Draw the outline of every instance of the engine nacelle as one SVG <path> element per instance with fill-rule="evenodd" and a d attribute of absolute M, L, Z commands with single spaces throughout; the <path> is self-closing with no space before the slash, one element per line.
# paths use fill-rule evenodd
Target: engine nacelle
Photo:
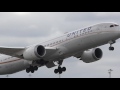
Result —
<path fill-rule="evenodd" d="M 37 46 L 30 47 L 25 50 L 23 54 L 24 59 L 32 61 L 32 60 L 36 60 L 40 59 L 45 56 L 46 52 L 45 48 L 43 47 L 45 46 L 39 45 L 35 45 Z"/>
<path fill-rule="evenodd" d="M 94 62 L 100 60 L 102 58 L 103 54 L 102 50 L 99 48 L 95 48 L 87 51 L 84 51 L 81 57 L 81 59 L 84 61 L 82 62 L 89 63 Z"/>

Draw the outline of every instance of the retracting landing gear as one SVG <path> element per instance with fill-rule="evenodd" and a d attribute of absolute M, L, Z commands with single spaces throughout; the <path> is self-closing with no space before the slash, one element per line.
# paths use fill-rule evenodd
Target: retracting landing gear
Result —
<path fill-rule="evenodd" d="M 27 71 L 25 72 L 30 73 L 30 72 L 33 73 L 38 70 L 38 67 L 36 66 L 31 66 L 25 70 Z"/>
<path fill-rule="evenodd" d="M 54 72 L 56 75 L 57 73 L 61 74 L 66 71 L 66 67 L 61 67 L 63 60 L 62 61 L 58 61 L 59 67 L 58 65 L 58 69 L 55 69 Z"/>
<path fill-rule="evenodd" d="M 109 50 L 112 51 L 114 50 L 114 47 L 112 47 L 112 43 L 113 44 L 117 42 L 113 40 L 109 42 L 110 44 Z"/>

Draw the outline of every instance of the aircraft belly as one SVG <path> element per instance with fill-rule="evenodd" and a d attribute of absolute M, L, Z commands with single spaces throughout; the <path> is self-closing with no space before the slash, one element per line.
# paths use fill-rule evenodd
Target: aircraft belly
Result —
<path fill-rule="evenodd" d="M 18 61 L 9 63 L 7 63 L 0 65 L 0 75 L 7 74 L 11 74 L 15 73 L 19 71 L 25 70 L 28 66 L 29 64 L 24 62 L 24 60 L 22 60 Z"/>

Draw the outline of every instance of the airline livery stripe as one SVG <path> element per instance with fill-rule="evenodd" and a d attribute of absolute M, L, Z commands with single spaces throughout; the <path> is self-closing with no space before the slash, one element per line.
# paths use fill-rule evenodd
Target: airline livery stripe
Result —
<path fill-rule="evenodd" d="M 88 34 L 78 35 L 74 36 L 73 38 L 69 38 L 65 40 L 62 40 L 62 42 L 57 44 L 52 45 L 49 47 L 53 47 L 61 44 L 67 41 L 68 41 L 82 37 L 95 34 L 106 33 L 113 32 L 115 31 L 101 31 L 97 32 L 93 32 Z"/>
<path fill-rule="evenodd" d="M 10 63 L 13 62 L 21 60 L 22 59 L 18 59 L 14 60 L 5 62 L 1 62 L 0 64 Z"/>

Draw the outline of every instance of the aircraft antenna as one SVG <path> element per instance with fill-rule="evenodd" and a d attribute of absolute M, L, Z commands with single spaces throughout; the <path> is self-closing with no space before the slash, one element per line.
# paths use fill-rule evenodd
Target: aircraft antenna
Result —
<path fill-rule="evenodd" d="M 33 77 L 31 76 L 33 75 L 29 74 L 29 78 Z"/>
<path fill-rule="evenodd" d="M 59 78 L 61 78 L 61 75 L 59 73 Z"/>
<path fill-rule="evenodd" d="M 9 75 L 6 75 L 7 78 L 9 78 Z"/>
<path fill-rule="evenodd" d="M 110 79 L 111 77 L 111 72 L 114 70 L 110 69 L 108 70 L 109 76 Z"/>

